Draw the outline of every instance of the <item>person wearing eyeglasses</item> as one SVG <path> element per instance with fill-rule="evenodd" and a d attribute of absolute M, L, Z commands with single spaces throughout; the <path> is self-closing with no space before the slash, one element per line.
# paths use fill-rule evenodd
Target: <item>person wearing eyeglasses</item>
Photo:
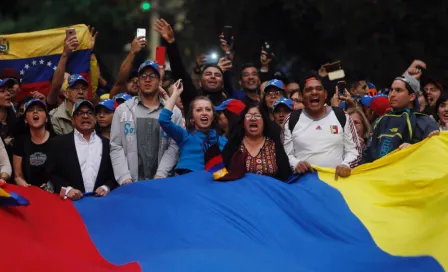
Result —
<path fill-rule="evenodd" d="M 173 139 L 169 137 L 159 125 L 159 117 L 166 103 L 160 93 L 161 74 L 160 73 L 159 65 L 151 60 L 148 60 L 141 64 L 138 70 L 139 85 L 139 95 L 132 98 L 117 107 L 115 111 L 112 123 L 110 140 L 111 144 L 111 155 L 115 178 L 121 186 L 135 181 L 150 180 L 156 178 L 164 178 L 172 175 L 178 159 L 178 147 Z M 174 107 L 171 121 L 178 126 L 183 126 L 182 114 L 179 108 Z"/>
<path fill-rule="evenodd" d="M 363 162 L 371 162 L 385 156 L 396 149 L 400 149 L 423 140 L 428 137 L 438 134 L 439 130 L 438 124 L 435 120 L 428 116 L 419 112 L 420 108 L 419 101 L 416 93 L 420 91 L 420 84 L 418 80 L 407 74 L 398 77 L 393 81 L 389 95 L 390 104 L 392 112 L 387 113 L 375 121 L 373 125 L 373 131 L 370 143 L 366 151 Z"/>
<path fill-rule="evenodd" d="M 251 173 L 261 175 L 270 176 L 283 181 L 287 180 L 292 174 L 291 168 L 289 167 L 288 158 L 283 148 L 278 130 L 274 127 L 275 125 L 269 118 L 268 114 L 262 110 L 260 104 L 251 104 L 246 107 L 241 116 L 240 122 L 231 129 L 228 139 L 229 140 L 223 151 L 223 158 L 226 168 L 238 172 L 237 168 L 243 167 L 244 173 Z"/>
<path fill-rule="evenodd" d="M 72 74 L 67 79 L 67 88 L 63 92 L 65 99 L 63 103 L 58 107 L 50 111 L 51 121 L 56 134 L 60 135 L 67 134 L 73 131 L 72 116 L 72 112 L 73 106 L 77 101 L 83 100 L 87 98 L 88 90 L 88 83 L 86 79 L 82 76 L 78 74 Z"/>
<path fill-rule="evenodd" d="M 269 114 L 270 120 L 274 120 L 273 111 L 273 105 L 275 101 L 282 97 L 287 97 L 284 83 L 280 80 L 274 79 L 269 81 L 266 85 L 264 89 L 263 96 L 262 105 L 263 111 L 265 111 Z"/>
<path fill-rule="evenodd" d="M 108 140 L 95 132 L 96 117 L 95 116 L 95 107 L 90 101 L 84 100 L 80 100 L 74 104 L 72 115 L 72 119 L 74 131 L 68 134 L 56 137 L 50 141 L 50 161 L 47 169 L 50 174 L 50 181 L 54 188 L 54 192 L 59 195 L 64 199 L 78 200 L 86 195 L 105 196 L 112 190 L 118 186 L 114 178 L 111 162 L 109 154 L 110 149 Z"/>
<path fill-rule="evenodd" d="M 319 77 L 312 75 L 305 80 L 302 91 L 304 110 L 293 111 L 289 117 L 285 122 L 284 135 L 284 147 L 289 158 L 289 162 L 295 173 L 302 174 L 314 171 L 312 165 L 331 168 L 335 168 L 335 180 L 339 177 L 348 177 L 351 173 L 351 169 L 357 166 L 361 160 L 361 148 L 353 121 L 340 107 L 331 107 L 326 105 L 328 94 Z"/>

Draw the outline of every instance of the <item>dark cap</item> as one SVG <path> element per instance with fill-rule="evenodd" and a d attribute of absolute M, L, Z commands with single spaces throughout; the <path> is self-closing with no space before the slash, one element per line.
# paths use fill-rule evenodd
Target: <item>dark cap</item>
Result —
<path fill-rule="evenodd" d="M 3 79 L 12 78 L 20 82 L 20 73 L 16 70 L 13 68 L 4 68 L 4 69 L 0 71 L 0 79 Z"/>

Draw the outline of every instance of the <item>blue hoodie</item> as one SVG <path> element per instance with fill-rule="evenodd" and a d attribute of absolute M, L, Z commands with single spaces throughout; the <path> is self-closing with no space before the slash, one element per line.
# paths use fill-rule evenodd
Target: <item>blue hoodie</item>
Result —
<path fill-rule="evenodd" d="M 163 108 L 159 116 L 159 123 L 164 132 L 176 142 L 179 148 L 180 153 L 178 163 L 176 169 L 184 169 L 194 171 L 200 171 L 205 170 L 204 155 L 204 145 L 207 135 L 197 130 L 190 133 L 185 129 L 177 125 L 171 121 L 172 111 Z M 218 136 L 216 130 L 210 130 L 208 136 L 211 143 L 215 143 Z M 221 152 L 228 141 L 225 137 L 219 136 L 219 145 Z"/>

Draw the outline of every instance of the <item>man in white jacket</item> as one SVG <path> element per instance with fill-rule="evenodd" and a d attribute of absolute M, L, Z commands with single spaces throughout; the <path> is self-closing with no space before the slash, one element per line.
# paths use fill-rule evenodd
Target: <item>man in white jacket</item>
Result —
<path fill-rule="evenodd" d="M 339 176 L 346 177 L 351 174 L 351 169 L 358 165 L 361 160 L 361 149 L 352 119 L 340 108 L 333 108 L 326 105 L 325 102 L 328 95 L 321 82 L 317 77 L 310 77 L 306 81 L 302 90 L 304 109 L 303 111 L 294 111 L 285 122 L 285 134 L 284 147 L 289 159 L 290 165 L 296 173 L 304 173 L 309 171 L 313 171 L 311 165 L 323 167 L 336 168 L 335 179 Z"/>
<path fill-rule="evenodd" d="M 112 123 L 110 140 L 111 148 L 110 154 L 115 177 L 118 183 L 122 185 L 136 181 L 167 177 L 173 169 L 177 163 L 178 155 L 178 148 L 174 141 L 166 135 L 160 127 L 158 120 L 160 112 L 164 107 L 165 101 L 159 96 L 160 74 L 158 65 L 154 62 L 147 60 L 138 68 L 138 75 L 139 95 L 129 100 L 122 104 L 116 109 Z M 182 114 L 176 106 L 172 119 L 174 123 L 182 126 Z"/>

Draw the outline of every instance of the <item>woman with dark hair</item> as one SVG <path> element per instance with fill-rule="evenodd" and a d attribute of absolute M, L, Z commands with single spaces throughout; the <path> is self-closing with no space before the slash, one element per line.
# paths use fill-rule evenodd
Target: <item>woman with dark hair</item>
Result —
<path fill-rule="evenodd" d="M 178 81 L 175 85 L 171 97 L 165 103 L 165 107 L 160 114 L 159 119 L 160 125 L 164 132 L 176 142 L 179 147 L 179 158 L 176 170 L 176 174 L 183 174 L 194 171 L 200 171 L 205 169 L 204 154 L 208 147 L 217 143 L 222 151 L 227 142 L 226 138 L 218 135 L 218 125 L 216 120 L 217 116 L 210 98 L 199 96 L 192 101 L 186 118 L 187 130 L 175 124 L 171 121 L 172 111 L 178 98 L 179 98 L 183 90 L 182 82 Z"/>
<path fill-rule="evenodd" d="M 245 109 L 245 104 L 239 100 L 233 99 L 229 99 L 221 103 L 219 106 L 215 106 L 215 110 L 217 111 L 218 115 L 218 124 L 220 128 L 221 135 L 227 137 L 232 127 L 236 125 L 236 123 L 240 120 L 240 116 L 241 112 Z"/>
<path fill-rule="evenodd" d="M 46 170 L 48 162 L 49 144 L 49 140 L 56 135 L 51 125 L 46 102 L 35 98 L 28 101 L 25 105 L 25 114 L 21 118 L 23 123 L 26 124 L 27 130 L 22 133 L 17 139 L 13 152 L 13 167 L 15 175 L 15 181 L 18 185 L 25 186 L 29 186 L 33 185 L 41 187 L 46 187 L 49 180 Z"/>
<path fill-rule="evenodd" d="M 273 105 L 275 101 L 282 97 L 288 98 L 285 90 L 285 86 L 281 80 L 274 79 L 269 81 L 266 85 L 264 89 L 261 107 L 262 111 L 263 111 L 268 114 L 269 117 L 272 122 L 274 120 L 273 111 Z"/>
<path fill-rule="evenodd" d="M 440 131 L 448 131 L 448 94 L 445 93 L 440 96 L 436 102 L 435 108 L 437 112 L 436 113 L 435 118 L 438 123 L 439 123 L 440 127 Z"/>
<path fill-rule="evenodd" d="M 294 105 L 293 110 L 300 110 L 304 108 L 302 95 L 300 91 L 300 89 L 296 89 L 291 92 L 289 97 L 293 102 Z"/>
<path fill-rule="evenodd" d="M 242 114 L 242 117 L 238 125 L 233 128 L 229 136 L 229 141 L 223 151 L 223 158 L 226 168 L 232 170 L 235 168 L 243 167 L 245 172 L 269 176 L 285 181 L 293 174 L 286 154 L 280 139 L 280 129 L 269 118 L 266 112 L 264 112 L 259 104 L 253 104 L 246 107 Z M 241 156 L 245 159 L 243 164 L 231 163 L 239 161 Z"/>

